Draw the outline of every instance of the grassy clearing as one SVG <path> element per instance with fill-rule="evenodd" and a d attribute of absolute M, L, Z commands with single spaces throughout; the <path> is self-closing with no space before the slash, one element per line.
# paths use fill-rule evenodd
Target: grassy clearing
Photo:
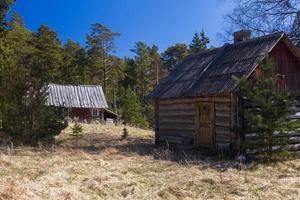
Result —
<path fill-rule="evenodd" d="M 0 199 L 104 199 L 208 199 L 300 199 L 300 161 L 299 157 L 292 160 L 266 165 L 257 164 L 249 169 L 240 171 L 236 169 L 235 161 L 217 161 L 203 156 L 185 159 L 181 162 L 170 160 L 172 156 L 170 151 L 153 148 L 153 132 L 129 127 L 129 139 L 121 140 L 123 126 L 118 127 L 98 125 L 83 125 L 84 133 L 77 138 L 72 136 L 70 128 L 66 129 L 57 139 L 57 144 L 50 147 L 41 147 L 37 149 L 23 148 L 2 148 L 0 155 Z"/>

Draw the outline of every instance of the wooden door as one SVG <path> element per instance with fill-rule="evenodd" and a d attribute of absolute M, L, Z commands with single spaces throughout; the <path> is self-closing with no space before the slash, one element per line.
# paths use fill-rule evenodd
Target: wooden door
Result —
<path fill-rule="evenodd" d="M 198 128 L 195 140 L 196 144 L 196 146 L 211 147 L 213 146 L 214 118 L 214 103 L 212 102 L 200 102 L 197 107 L 197 115 L 198 117 L 196 118 L 197 122 L 196 121 L 197 125 Z"/>

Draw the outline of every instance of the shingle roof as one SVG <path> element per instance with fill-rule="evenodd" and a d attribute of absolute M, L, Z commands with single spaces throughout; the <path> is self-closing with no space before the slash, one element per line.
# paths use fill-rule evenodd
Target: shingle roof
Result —
<path fill-rule="evenodd" d="M 231 44 L 226 44 L 222 47 L 206 51 L 189 57 L 180 64 L 147 96 L 147 100 L 163 99 L 172 98 L 183 97 L 204 96 L 232 92 L 236 89 L 237 85 L 235 81 L 231 78 L 234 76 L 238 77 L 249 76 L 257 66 L 257 61 L 263 59 L 266 53 L 271 51 L 276 44 L 283 38 L 289 42 L 290 42 L 284 33 L 275 33 L 269 35 L 252 39 L 247 41 Z"/>
<path fill-rule="evenodd" d="M 48 86 L 48 90 L 47 105 L 49 105 L 70 108 L 108 108 L 107 102 L 101 86 L 99 85 L 67 85 L 49 84 Z"/>

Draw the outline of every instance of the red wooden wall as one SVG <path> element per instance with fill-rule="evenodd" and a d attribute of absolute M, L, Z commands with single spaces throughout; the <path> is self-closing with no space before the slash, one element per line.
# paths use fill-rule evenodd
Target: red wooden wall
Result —
<path fill-rule="evenodd" d="M 278 70 L 278 74 L 283 75 L 284 75 L 284 81 L 289 90 L 297 91 L 296 90 L 300 91 L 300 63 L 297 59 L 289 49 L 283 42 L 279 42 L 274 48 L 271 53 L 272 58 L 273 57 L 277 64 Z"/>
<path fill-rule="evenodd" d="M 78 118 L 79 121 L 82 121 L 87 120 L 87 121 L 91 120 L 92 116 L 91 115 L 91 109 L 85 108 L 73 108 L 69 110 L 69 117 L 71 117 L 73 119 Z"/>

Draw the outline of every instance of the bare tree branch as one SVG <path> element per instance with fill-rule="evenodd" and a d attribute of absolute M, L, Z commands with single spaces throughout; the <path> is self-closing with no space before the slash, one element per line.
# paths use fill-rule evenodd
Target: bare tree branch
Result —
<path fill-rule="evenodd" d="M 254 35 L 263 35 L 274 32 L 279 31 L 284 31 L 290 33 L 298 13 L 300 12 L 300 0 L 240 0 L 238 1 L 236 0 L 236 6 L 232 12 L 227 15 L 225 20 L 225 24 L 228 30 L 233 30 L 233 31 L 241 29 L 248 29 L 252 31 Z"/>

